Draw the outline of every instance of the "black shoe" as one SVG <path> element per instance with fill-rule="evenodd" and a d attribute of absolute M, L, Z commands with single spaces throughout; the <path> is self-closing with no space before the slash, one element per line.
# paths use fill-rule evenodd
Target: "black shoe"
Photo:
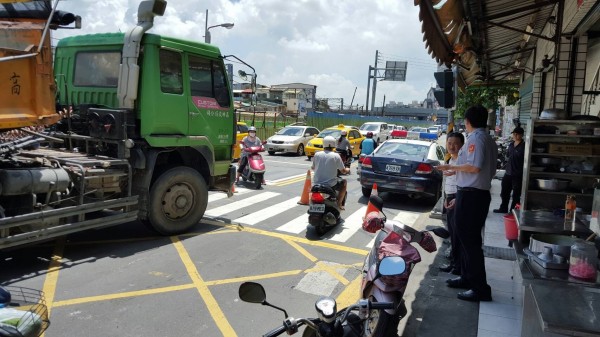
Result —
<path fill-rule="evenodd" d="M 506 209 L 494 209 L 493 212 L 496 213 L 508 213 L 508 210 Z"/>
<path fill-rule="evenodd" d="M 459 269 L 455 268 L 453 268 L 450 272 L 451 274 L 459 276 L 462 275 L 461 271 Z"/>
<path fill-rule="evenodd" d="M 486 295 L 482 295 L 478 294 L 473 290 L 468 290 L 464 292 L 462 292 L 457 294 L 457 298 L 462 300 L 474 302 L 485 301 L 492 301 L 492 297 L 491 294 Z"/>
<path fill-rule="evenodd" d="M 448 264 L 446 265 L 440 266 L 439 269 L 440 271 L 445 272 L 449 272 L 454 269 L 454 266 L 452 264 Z"/>
<path fill-rule="evenodd" d="M 448 287 L 453 288 L 459 288 L 466 289 L 470 289 L 470 286 L 466 280 L 465 281 L 462 277 L 458 277 L 453 279 L 448 279 L 446 282 Z"/>

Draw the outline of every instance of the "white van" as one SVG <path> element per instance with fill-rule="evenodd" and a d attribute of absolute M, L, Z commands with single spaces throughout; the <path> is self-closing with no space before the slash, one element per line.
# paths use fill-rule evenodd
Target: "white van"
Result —
<path fill-rule="evenodd" d="M 366 136 L 368 132 L 373 132 L 373 139 L 377 141 L 379 144 L 384 141 L 390 138 L 390 134 L 391 130 L 389 128 L 387 123 L 383 122 L 367 122 L 360 126 L 359 130 L 362 135 Z"/>

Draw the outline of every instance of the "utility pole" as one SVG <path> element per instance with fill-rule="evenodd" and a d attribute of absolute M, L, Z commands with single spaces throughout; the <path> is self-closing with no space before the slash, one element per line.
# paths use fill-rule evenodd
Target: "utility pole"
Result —
<path fill-rule="evenodd" d="M 206 40 L 207 39 L 206 35 L 208 32 L 208 9 L 206 9 L 205 20 L 205 35 L 204 37 L 206 42 Z"/>
<path fill-rule="evenodd" d="M 382 106 L 382 117 L 384 117 L 384 112 L 386 97 L 385 93 L 384 96 Z"/>
<path fill-rule="evenodd" d="M 355 88 L 351 102 L 350 107 L 352 107 L 356 92 L 357 88 L 356 86 Z"/>
<path fill-rule="evenodd" d="M 375 61 L 373 77 L 373 86 L 372 97 L 371 110 L 374 111 L 375 99 L 376 94 L 377 74 L 377 66 L 379 54 L 378 55 L 378 50 L 376 50 Z"/>
<path fill-rule="evenodd" d="M 368 78 L 368 83 L 366 93 L 366 99 L 365 110 L 365 114 L 367 114 L 368 116 L 369 96 L 370 87 L 371 71 L 372 67 L 370 66 L 369 65 Z"/>

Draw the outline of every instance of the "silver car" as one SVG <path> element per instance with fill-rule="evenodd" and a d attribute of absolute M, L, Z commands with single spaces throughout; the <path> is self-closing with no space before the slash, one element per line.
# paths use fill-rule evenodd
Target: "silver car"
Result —
<path fill-rule="evenodd" d="M 313 139 L 315 135 L 319 134 L 319 130 L 317 128 L 309 126 L 287 126 L 282 129 L 272 136 L 267 139 L 267 143 L 265 144 L 265 148 L 269 155 L 273 155 L 277 152 L 291 153 L 295 153 L 300 156 L 303 156 L 305 147 L 309 140 Z"/>

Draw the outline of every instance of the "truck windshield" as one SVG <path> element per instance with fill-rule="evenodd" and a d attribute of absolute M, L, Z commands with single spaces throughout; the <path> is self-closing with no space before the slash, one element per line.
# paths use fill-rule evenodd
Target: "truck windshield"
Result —
<path fill-rule="evenodd" d="M 121 53 L 117 51 L 107 51 L 103 52 L 81 52 L 77 53 L 75 63 L 74 78 L 73 83 L 75 86 L 96 87 L 117 87 L 118 81 L 119 68 L 121 61 Z"/>

